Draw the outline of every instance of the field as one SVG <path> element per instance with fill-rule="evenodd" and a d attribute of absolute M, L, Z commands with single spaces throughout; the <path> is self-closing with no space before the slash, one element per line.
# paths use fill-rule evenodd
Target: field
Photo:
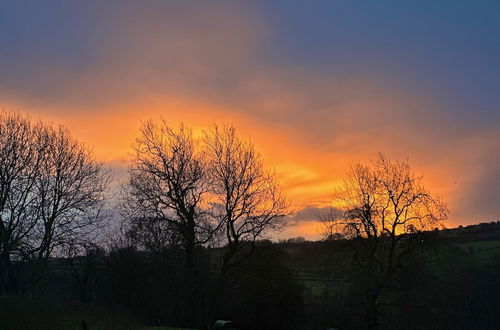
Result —
<path fill-rule="evenodd" d="M 50 302 L 12 296 L 0 296 L 0 330 L 22 330 L 26 329 L 49 330 L 83 330 L 82 321 L 86 324 L 88 330 L 197 330 L 191 328 L 161 327 L 149 327 L 142 324 L 124 310 L 102 305 L 98 306 L 72 302 Z M 327 253 L 333 248 L 324 242 L 289 245 L 281 251 L 288 251 L 282 256 L 287 268 L 291 270 L 289 274 L 291 280 L 302 288 L 302 297 L 307 309 L 329 308 L 330 304 L 348 307 L 346 298 L 353 280 L 345 262 L 349 258 Z M 424 262 L 433 276 L 433 281 L 445 279 L 441 284 L 451 282 L 465 289 L 461 279 L 471 275 L 475 282 L 467 282 L 472 289 L 477 290 L 472 284 L 477 285 L 479 289 L 491 290 L 491 282 L 483 282 L 488 277 L 480 274 L 493 274 L 500 260 L 500 240 L 459 237 L 441 241 L 433 251 L 425 257 Z"/>
<path fill-rule="evenodd" d="M 198 330 L 196 329 L 189 328 L 185 328 L 167 327 L 142 327 L 138 329 L 141 330 Z"/>
<path fill-rule="evenodd" d="M 0 330 L 24 330 L 28 329 L 45 330 L 82 330 L 82 319 L 88 326 L 88 330 L 198 330 L 190 328 L 162 327 L 143 327 L 138 325 L 136 321 L 117 311 L 110 311 L 110 309 L 102 308 L 80 304 L 66 304 L 62 305 L 47 303 L 41 303 L 16 297 L 4 296 L 0 298 Z"/>
<path fill-rule="evenodd" d="M 485 240 L 481 241 L 475 241 L 463 243 L 458 244 L 450 246 L 453 255 L 448 255 L 442 258 L 446 259 L 450 258 L 459 259 L 465 262 L 474 262 L 478 264 L 478 265 L 482 265 L 492 260 L 496 256 L 500 254 L 500 240 Z M 441 259 L 440 257 L 435 261 L 440 261 Z"/>

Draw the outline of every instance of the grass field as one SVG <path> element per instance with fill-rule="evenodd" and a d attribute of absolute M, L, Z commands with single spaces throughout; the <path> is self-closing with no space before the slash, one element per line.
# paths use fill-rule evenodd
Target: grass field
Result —
<path fill-rule="evenodd" d="M 82 330 L 82 319 L 87 324 L 89 330 L 198 330 L 191 328 L 163 327 L 148 327 L 141 325 L 127 313 L 108 306 L 98 306 L 76 303 L 47 303 L 26 298 L 11 296 L 0 296 L 0 330 L 22 330 L 26 329 L 47 330 Z M 436 275 L 445 274 L 450 274 L 450 269 L 455 269 L 458 265 L 464 269 L 468 268 L 481 270 L 491 266 L 498 267 L 500 260 L 500 240 L 489 240 L 464 242 L 455 240 L 442 245 L 442 249 L 426 260 L 428 266 Z M 296 265 L 293 280 L 304 288 L 303 298 L 313 300 L 321 297 L 325 294 L 342 296 L 341 292 L 349 289 L 349 278 L 334 276 L 328 273 L 320 272 L 315 269 L 307 271 L 301 265 Z"/>
<path fill-rule="evenodd" d="M 196 329 L 189 328 L 185 328 L 167 327 L 142 327 L 138 329 L 141 330 L 198 330 Z"/>
<path fill-rule="evenodd" d="M 39 330 L 82 330 L 82 319 L 88 326 L 88 330 L 196 330 L 198 329 L 170 327 L 144 327 L 139 325 L 136 321 L 125 314 L 116 312 L 104 307 L 99 308 L 95 306 L 91 306 L 80 304 L 55 304 L 39 302 L 24 298 L 12 296 L 0 296 L 0 330 L 24 330 L 28 329 Z"/>
<path fill-rule="evenodd" d="M 467 250 L 471 246 L 475 251 L 480 250 L 486 250 L 490 249 L 490 250 L 495 248 L 500 249 L 500 240 L 491 240 L 487 241 L 481 241 L 465 243 L 459 245 L 463 248 Z"/>
<path fill-rule="evenodd" d="M 485 240 L 481 241 L 475 241 L 463 243 L 446 245 L 446 249 L 440 254 L 433 256 L 428 262 L 428 268 L 439 273 L 448 268 L 446 267 L 456 267 L 457 263 L 461 264 L 465 263 L 474 266 L 481 267 L 496 261 L 495 259 L 500 255 L 500 240 Z"/>
<path fill-rule="evenodd" d="M 495 256 L 500 254 L 500 240 L 494 240 L 490 241 L 483 241 L 464 243 L 459 246 L 468 253 L 467 255 L 473 258 L 480 263 L 488 262 Z"/>
<path fill-rule="evenodd" d="M 82 320 L 85 320 L 89 330 L 138 330 L 138 325 L 136 321 L 124 314 L 114 311 L 110 308 L 100 308 L 96 306 L 72 303 L 58 304 L 54 304 L 49 302 L 35 301 L 30 299 L 11 296 L 2 296 L 0 299 L 0 330 L 24 330 L 28 329 L 39 330 L 82 330 Z"/>

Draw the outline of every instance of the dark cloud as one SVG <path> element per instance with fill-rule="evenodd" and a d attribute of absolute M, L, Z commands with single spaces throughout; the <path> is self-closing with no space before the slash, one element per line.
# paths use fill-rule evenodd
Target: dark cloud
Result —
<path fill-rule="evenodd" d="M 309 205 L 295 211 L 292 215 L 287 218 L 290 223 L 309 222 L 317 222 L 321 220 L 321 218 L 326 216 L 332 212 L 332 208 L 329 206 L 317 206 Z"/>

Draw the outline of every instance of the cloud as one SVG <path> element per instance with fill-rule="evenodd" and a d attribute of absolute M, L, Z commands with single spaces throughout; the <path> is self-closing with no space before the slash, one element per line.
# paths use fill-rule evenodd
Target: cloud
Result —
<path fill-rule="evenodd" d="M 8 19 L 1 35 L 5 38 L 10 34 L 20 34 L 3 59 L 0 71 L 3 75 L 2 89 L 6 96 L 28 99 L 40 105 L 71 106 L 74 111 L 78 109 L 90 111 L 100 106 L 128 102 L 144 98 L 146 94 L 185 94 L 195 88 L 200 92 L 208 93 L 217 86 L 231 86 L 231 75 L 227 74 L 230 69 L 233 75 L 239 75 L 247 60 L 252 54 L 259 29 L 253 20 L 235 12 L 237 8 L 229 3 L 211 4 L 190 4 L 186 2 L 152 2 L 147 6 L 129 1 L 110 3 L 91 2 L 86 6 L 71 4 L 59 6 L 55 3 L 40 9 L 42 15 L 32 17 L 33 13 L 29 6 L 12 8 L 10 14 L 17 19 Z M 73 16 L 78 12 L 83 18 Z M 71 50 L 76 47 L 79 53 Z M 51 14 L 53 9 L 58 15 Z M 53 19 L 47 21 L 47 15 Z"/>
<path fill-rule="evenodd" d="M 309 205 L 298 210 L 291 216 L 287 218 L 287 221 L 292 223 L 305 222 L 311 222 L 309 221 L 318 222 L 320 219 L 320 217 L 328 213 L 332 209 L 328 206 L 317 206 Z"/>

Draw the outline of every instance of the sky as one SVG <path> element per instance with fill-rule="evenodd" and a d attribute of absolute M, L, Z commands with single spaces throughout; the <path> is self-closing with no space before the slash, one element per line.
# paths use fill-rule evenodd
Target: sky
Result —
<path fill-rule="evenodd" d="M 250 137 L 262 154 L 268 167 L 274 168 L 295 212 L 288 220 L 293 225 L 281 233 L 282 237 L 303 236 L 309 239 L 320 238 L 317 213 L 331 202 L 333 191 L 352 162 L 370 162 L 380 151 L 395 159 L 407 159 L 433 193 L 447 201 L 450 212 L 447 227 L 500 220 L 500 1 L 435 1 L 280 0 L 234 1 L 0 1 L 0 107 L 5 110 L 17 110 L 43 120 L 68 126 L 75 137 L 93 149 L 96 157 L 112 168 L 118 181 L 123 173 L 123 164 L 142 121 L 162 117 L 174 125 L 181 122 L 198 130 L 215 122 L 235 124 L 242 136 Z"/>

